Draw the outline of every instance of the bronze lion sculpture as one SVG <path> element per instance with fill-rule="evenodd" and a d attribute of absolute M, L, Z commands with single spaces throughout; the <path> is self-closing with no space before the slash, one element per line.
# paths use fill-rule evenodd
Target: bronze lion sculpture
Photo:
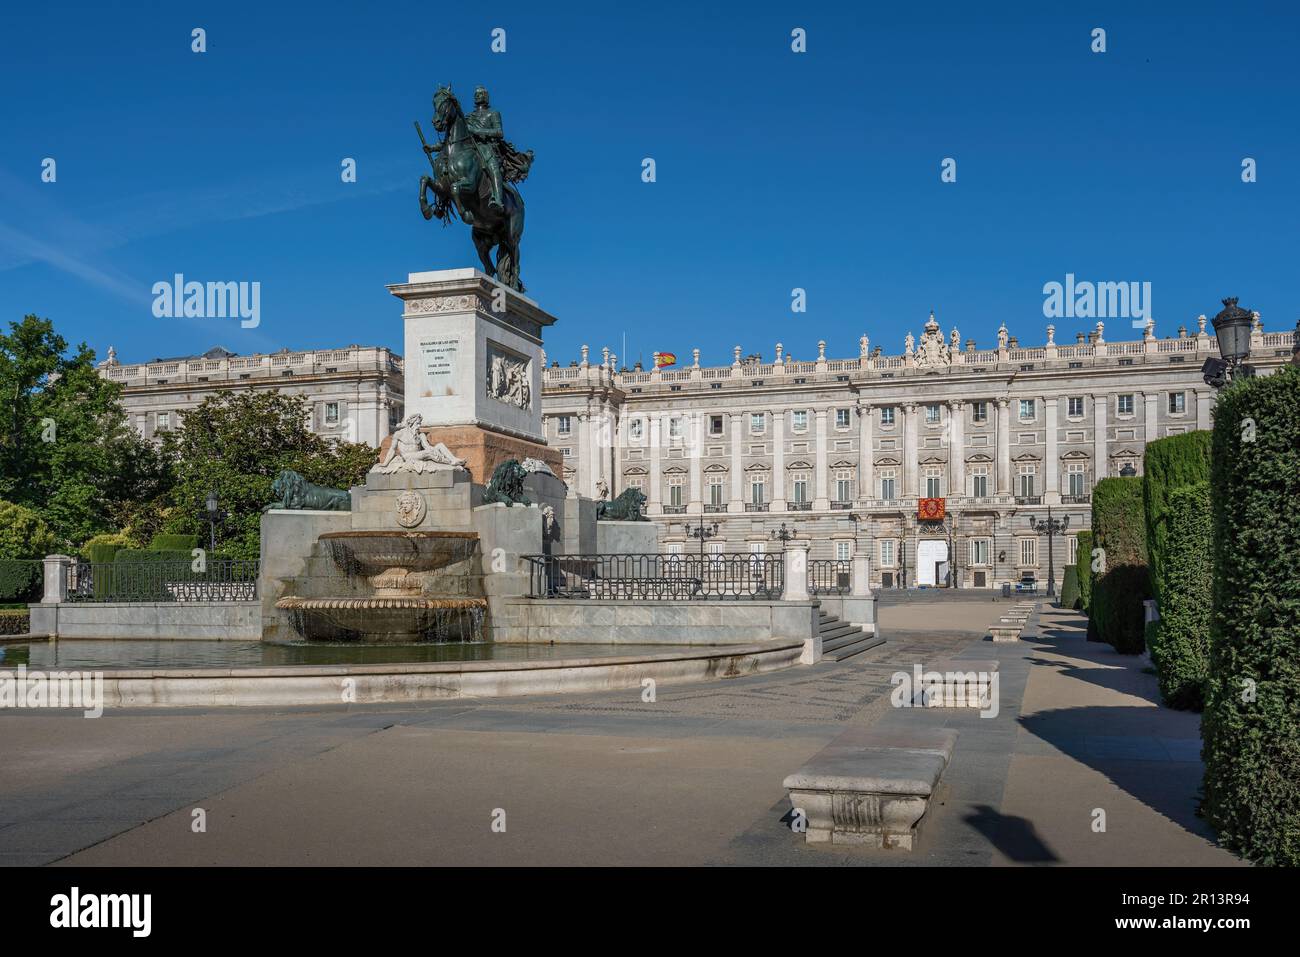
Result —
<path fill-rule="evenodd" d="M 602 501 L 597 504 L 596 517 L 598 521 L 649 521 L 643 513 L 646 497 L 641 491 L 633 487 L 629 487 L 612 501 Z"/>
<path fill-rule="evenodd" d="M 483 493 L 483 504 L 502 503 L 508 506 L 515 504 L 530 505 L 529 500 L 524 496 L 523 482 L 529 472 L 516 460 L 510 459 L 497 466 Z"/>
<path fill-rule="evenodd" d="M 272 491 L 278 498 L 262 510 L 281 509 L 351 511 L 351 500 L 349 492 L 320 486 L 310 482 L 294 470 L 282 470 L 272 484 Z"/>

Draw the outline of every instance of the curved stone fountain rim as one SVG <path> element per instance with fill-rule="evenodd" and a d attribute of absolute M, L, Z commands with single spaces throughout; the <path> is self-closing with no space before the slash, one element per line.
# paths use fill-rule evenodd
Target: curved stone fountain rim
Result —
<path fill-rule="evenodd" d="M 637 689 L 647 677 L 668 683 L 706 681 L 771 672 L 800 664 L 804 642 L 783 640 L 745 644 L 704 646 L 690 651 L 524 661 L 433 662 L 366 665 L 315 665 L 196 669 L 101 669 L 105 708 L 200 707 L 360 706 L 387 703 L 410 704 L 437 700 Z M 355 679 L 350 700 L 340 695 L 342 679 Z M 0 669 L 0 674 L 15 676 L 13 669 Z"/>

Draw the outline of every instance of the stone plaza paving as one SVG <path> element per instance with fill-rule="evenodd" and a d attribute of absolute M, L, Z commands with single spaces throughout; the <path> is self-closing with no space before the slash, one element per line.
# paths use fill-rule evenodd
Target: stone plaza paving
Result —
<path fill-rule="evenodd" d="M 1200 777 L 1198 716 L 1159 708 L 1154 679 L 1137 660 L 1085 641 L 1081 616 L 1048 608 L 1030 620 L 1025 639 L 1006 646 L 980 640 L 1006 603 L 920 600 L 880 608 L 886 644 L 847 661 L 728 681 L 657 688 L 657 701 L 643 702 L 639 691 L 339 709 L 120 711 L 94 721 L 54 711 L 0 714 L 6 773 L 0 784 L 0 864 L 156 865 L 359 864 L 431 865 L 700 864 L 810 865 L 1236 864 L 1238 859 L 1217 847 L 1193 811 Z M 811 845 L 781 822 L 791 808 L 781 781 L 848 725 L 893 729 L 947 726 L 961 734 L 914 853 Z M 994 719 L 963 709 L 890 708 L 891 674 L 953 655 L 1000 659 L 1000 711 Z M 206 832 L 191 830 L 194 808 L 206 811 Z M 1105 812 L 1106 832 L 1092 830 L 1097 808 Z M 504 810 L 505 832 L 492 829 Z"/>

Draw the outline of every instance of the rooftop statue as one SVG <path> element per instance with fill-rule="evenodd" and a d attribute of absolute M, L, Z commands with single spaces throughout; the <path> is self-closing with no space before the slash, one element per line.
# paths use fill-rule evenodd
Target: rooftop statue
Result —
<path fill-rule="evenodd" d="M 474 92 L 475 111 L 466 115 L 449 86 L 438 87 L 433 98 L 433 126 L 444 138 L 432 146 L 426 141 L 418 121 L 415 126 L 433 168 L 433 176 L 426 174 L 420 178 L 420 208 L 425 219 L 438 218 L 445 226 L 455 215 L 472 228 L 472 238 L 486 274 L 521 293 L 524 289 L 520 274 L 519 246 L 524 224 L 524 202 L 515 185 L 527 178 L 533 159 L 533 151 L 519 151 L 504 138 L 501 114 L 491 107 L 487 90 L 480 85 Z M 497 250 L 495 263 L 490 255 L 494 246 Z M 428 192 L 434 193 L 434 203 L 430 206 Z"/>

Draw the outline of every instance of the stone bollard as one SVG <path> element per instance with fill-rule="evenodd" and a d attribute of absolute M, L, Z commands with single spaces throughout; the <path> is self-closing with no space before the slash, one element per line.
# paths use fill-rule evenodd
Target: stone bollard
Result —
<path fill-rule="evenodd" d="M 808 578 L 807 546 L 799 544 L 787 545 L 784 554 L 784 587 L 782 598 L 788 601 L 805 601 L 809 599 Z"/>
<path fill-rule="evenodd" d="M 67 600 L 69 574 L 72 558 L 67 555 L 46 555 L 43 561 L 43 594 L 41 604 L 61 603 Z"/>

